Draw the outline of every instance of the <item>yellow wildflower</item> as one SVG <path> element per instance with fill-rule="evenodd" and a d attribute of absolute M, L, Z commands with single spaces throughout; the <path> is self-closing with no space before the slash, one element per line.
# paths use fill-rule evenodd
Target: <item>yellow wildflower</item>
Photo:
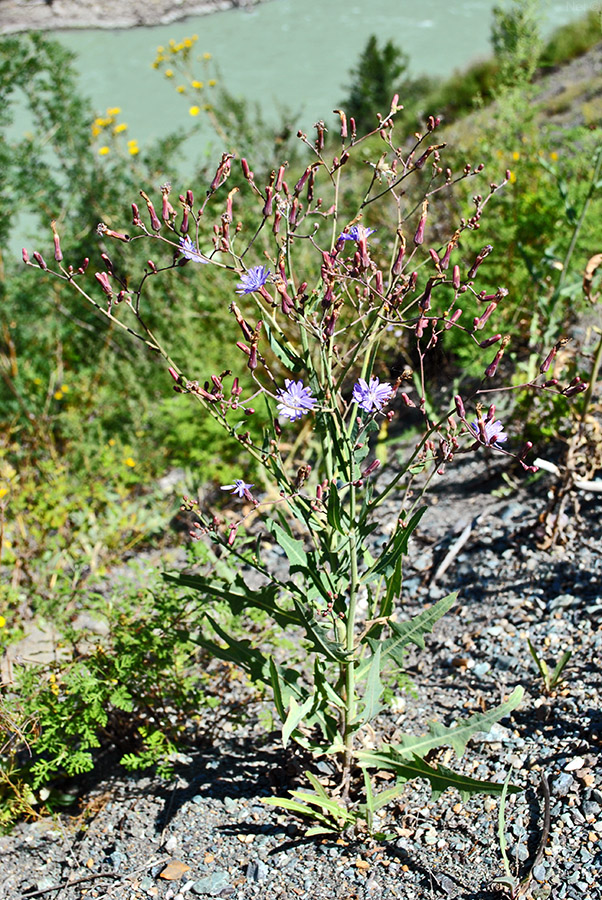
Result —
<path fill-rule="evenodd" d="M 517 179 L 516 175 L 515 173 L 511 171 L 510 173 L 510 177 L 509 179 L 511 184 L 512 184 L 516 183 Z"/>
<path fill-rule="evenodd" d="M 135 467 L 136 463 L 134 459 L 130 456 L 123 460 L 125 465 L 132 468 Z"/>
<path fill-rule="evenodd" d="M 128 126 L 124 123 L 119 123 L 121 124 L 116 125 L 114 129 L 114 133 L 117 134 L 121 133 L 127 130 Z"/>
<path fill-rule="evenodd" d="M 514 151 L 512 155 L 512 157 L 514 161 L 518 161 L 520 158 L 520 154 L 518 151 Z"/>
<path fill-rule="evenodd" d="M 108 444 L 110 447 L 114 446 L 116 442 L 115 439 L 111 438 L 112 439 L 109 439 Z"/>
<path fill-rule="evenodd" d="M 192 47 L 193 43 L 193 41 L 189 38 L 185 38 L 183 42 L 184 46 L 188 49 Z"/>
<path fill-rule="evenodd" d="M 203 59 L 208 60 L 210 60 L 212 57 L 213 56 L 209 53 L 204 53 L 203 55 Z"/>
<path fill-rule="evenodd" d="M 0 499 L 1 499 L 7 494 L 8 494 L 9 489 L 6 487 L 0 487 Z M 8 546 L 8 542 L 5 542 L 5 545 Z"/>
<path fill-rule="evenodd" d="M 218 82 L 214 79 L 212 79 L 208 81 L 208 85 L 211 86 L 215 86 L 217 83 Z"/>
<path fill-rule="evenodd" d="M 203 82 L 196 80 L 191 81 L 191 86 L 195 89 L 202 89 L 204 85 Z"/>
<path fill-rule="evenodd" d="M 101 128 L 94 124 L 91 129 L 92 135 L 93 137 L 97 137 L 101 132 Z"/>
<path fill-rule="evenodd" d="M 120 107 L 115 107 L 113 108 L 108 108 L 107 111 L 107 115 L 111 117 L 118 115 L 122 112 Z"/>
<path fill-rule="evenodd" d="M 185 93 L 186 89 L 187 88 L 183 85 L 178 85 L 176 89 L 177 92 L 181 94 Z"/>
<path fill-rule="evenodd" d="M 175 47 L 176 43 L 175 38 L 174 40 L 173 38 L 169 40 L 169 44 L 171 48 Z"/>
<path fill-rule="evenodd" d="M 550 159 L 553 161 L 557 161 L 559 157 L 557 152 L 554 151 L 550 153 Z"/>
<path fill-rule="evenodd" d="M 102 156 L 105 156 L 110 153 L 110 148 L 106 145 L 98 149 L 98 154 Z"/>
<path fill-rule="evenodd" d="M 198 36 L 197 34 L 193 34 L 192 39 L 193 42 L 197 42 L 198 40 Z"/>
<path fill-rule="evenodd" d="M 139 152 L 139 148 L 136 142 L 129 142 L 128 145 L 128 150 L 129 154 L 133 156 L 138 154 Z"/>
<path fill-rule="evenodd" d="M 196 116 L 199 114 L 200 110 L 199 106 L 194 105 L 189 108 L 189 114 L 192 116 Z"/>
<path fill-rule="evenodd" d="M 165 73 L 165 77 L 170 78 L 172 78 L 174 74 L 172 69 L 166 69 L 164 75 Z"/>
<path fill-rule="evenodd" d="M 6 618 L 5 620 L 4 616 L 0 615 L 0 628 L 1 628 L 5 627 L 6 623 Z"/>
<path fill-rule="evenodd" d="M 165 48 L 161 45 L 160 44 L 157 48 L 157 53 L 158 55 L 163 53 Z"/>
<path fill-rule="evenodd" d="M 59 390 L 57 390 L 53 395 L 55 400 L 61 400 L 63 397 L 63 392 Z"/>
<path fill-rule="evenodd" d="M 69 385 L 65 384 L 61 385 L 60 389 L 63 393 L 67 393 L 69 390 Z"/>

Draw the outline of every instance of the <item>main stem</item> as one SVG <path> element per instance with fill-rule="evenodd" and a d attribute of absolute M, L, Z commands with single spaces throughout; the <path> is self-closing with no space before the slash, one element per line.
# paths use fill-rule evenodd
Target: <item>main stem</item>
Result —
<path fill-rule="evenodd" d="M 345 702 L 344 750 L 343 772 L 345 793 L 348 795 L 353 755 L 353 737 L 355 730 L 356 709 L 355 664 L 354 656 L 355 646 L 355 623 L 359 583 L 356 508 L 356 487 L 352 482 L 349 489 L 350 533 L 350 553 L 351 575 L 346 627 L 346 639 L 345 648 L 348 655 L 345 674 Z"/>

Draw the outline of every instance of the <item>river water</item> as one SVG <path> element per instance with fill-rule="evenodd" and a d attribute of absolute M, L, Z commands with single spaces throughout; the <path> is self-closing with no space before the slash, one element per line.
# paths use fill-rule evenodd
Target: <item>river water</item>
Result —
<path fill-rule="evenodd" d="M 380 43 L 390 39 L 409 54 L 411 75 L 447 76 L 476 58 L 488 55 L 494 0 L 308 0 L 269 0 L 251 11 L 237 9 L 189 19 L 166 26 L 115 31 L 95 30 L 62 32 L 56 36 L 77 54 L 82 87 L 99 112 L 116 105 L 122 109 L 121 121 L 128 123 L 128 133 L 142 145 L 147 139 L 188 123 L 191 99 L 175 94 L 175 83 L 151 68 L 157 46 L 195 34 L 199 36 L 194 55 L 211 53 L 229 92 L 259 102 L 266 118 L 276 118 L 275 111 L 282 103 L 295 113 L 295 126 L 306 130 L 319 118 L 327 118 L 345 96 L 347 76 L 370 34 L 377 34 Z M 544 33 L 584 13 L 591 4 L 569 0 L 541 0 L 541 29 Z M 497 5 L 507 5 L 508 0 L 497 0 Z"/>

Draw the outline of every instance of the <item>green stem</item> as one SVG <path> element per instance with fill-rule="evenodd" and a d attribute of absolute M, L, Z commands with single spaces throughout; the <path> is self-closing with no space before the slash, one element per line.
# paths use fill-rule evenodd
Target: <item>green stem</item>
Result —
<path fill-rule="evenodd" d="M 353 482 L 350 486 L 349 499 L 350 521 L 350 557 L 351 575 L 346 627 L 346 650 L 350 657 L 346 664 L 345 681 L 346 686 L 345 697 L 345 718 L 344 741 L 345 746 L 344 765 L 344 776 L 348 785 L 352 763 L 353 749 L 353 738 L 355 726 L 357 703 L 355 681 L 355 661 L 353 657 L 355 646 L 355 624 L 359 583 L 356 507 L 356 488 Z"/>

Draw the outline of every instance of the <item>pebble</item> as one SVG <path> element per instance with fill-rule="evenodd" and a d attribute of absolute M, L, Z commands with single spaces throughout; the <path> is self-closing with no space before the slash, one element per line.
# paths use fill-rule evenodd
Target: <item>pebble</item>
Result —
<path fill-rule="evenodd" d="M 569 792 L 575 783 L 575 780 L 571 774 L 567 773 L 563 773 L 556 777 L 553 782 L 553 792 L 559 796 L 566 796 Z"/>
<path fill-rule="evenodd" d="M 228 884 L 229 877 L 227 871 L 216 870 L 211 874 L 193 883 L 191 890 L 198 895 L 202 895 L 215 896 L 222 895 L 225 888 L 230 887 Z"/>

